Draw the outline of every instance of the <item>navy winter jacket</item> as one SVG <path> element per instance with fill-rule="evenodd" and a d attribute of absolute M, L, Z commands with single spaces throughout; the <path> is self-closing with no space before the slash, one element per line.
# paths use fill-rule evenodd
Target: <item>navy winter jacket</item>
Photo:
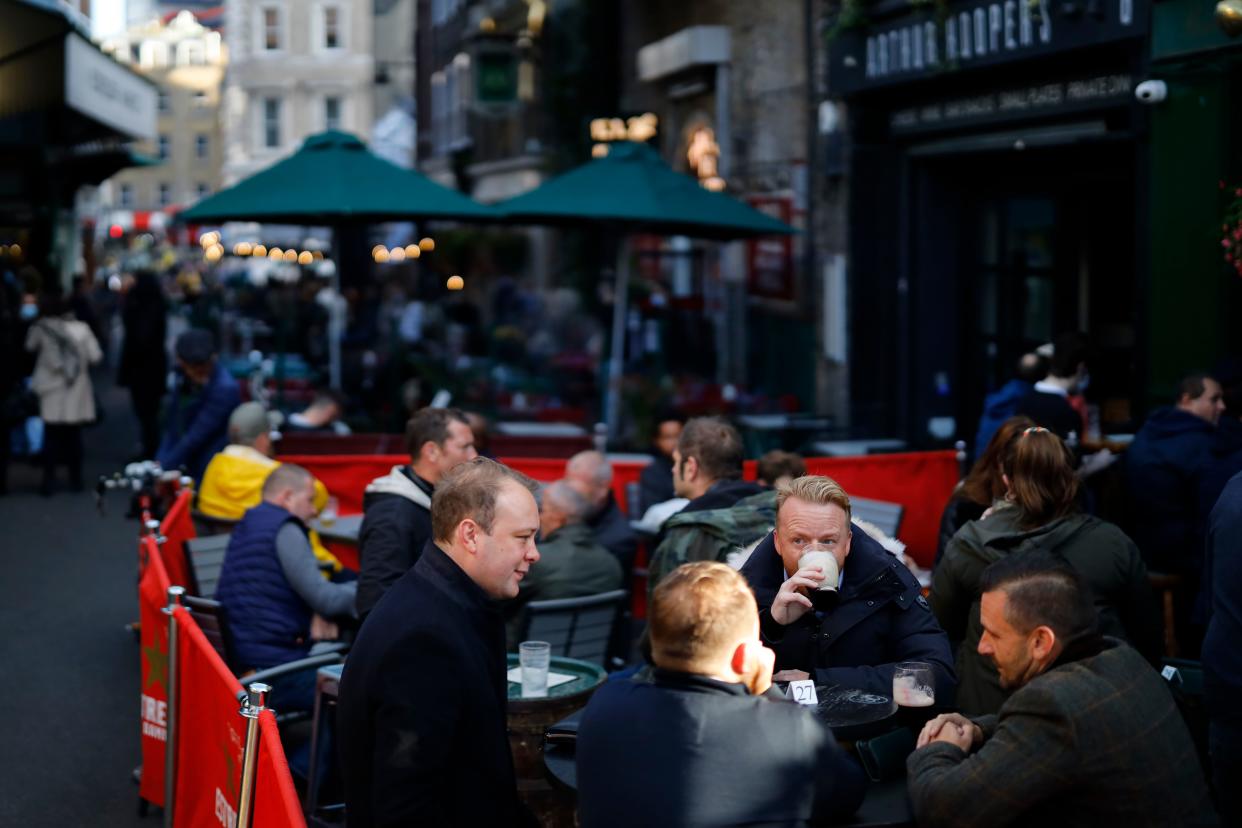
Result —
<path fill-rule="evenodd" d="M 292 588 L 286 579 L 276 551 L 276 536 L 285 523 L 292 521 L 305 528 L 292 513 L 274 504 L 262 502 L 257 506 L 247 511 L 232 533 L 219 579 L 216 597 L 224 606 L 232 632 L 237 668 L 263 669 L 305 657 L 309 654 L 311 643 L 309 635 L 312 610 Z"/>
<path fill-rule="evenodd" d="M 1212 424 L 1192 414 L 1175 408 L 1167 407 L 1154 411 L 1140 430 L 1125 455 L 1126 476 L 1129 495 L 1130 535 L 1137 543 L 1148 566 L 1154 570 L 1187 574 L 1197 579 L 1201 568 L 1203 539 L 1202 517 L 1212 508 L 1199 503 L 1199 480 L 1211 461 L 1217 430 Z"/>
<path fill-rule="evenodd" d="M 975 440 L 974 459 L 981 457 L 989 442 L 1004 422 L 1016 414 L 1018 404 L 1032 389 L 1032 384 L 1020 379 L 1011 379 L 1003 386 L 985 397 L 983 409 Z"/>
<path fill-rule="evenodd" d="M 214 454 L 223 449 L 228 442 L 228 420 L 232 412 L 241 402 L 239 386 L 236 381 L 222 364 L 217 363 L 206 385 L 191 396 L 181 387 L 174 389 L 170 395 L 164 418 L 164 434 L 156 458 L 164 468 L 169 469 L 184 465 L 195 480 L 201 480 L 207 465 Z M 179 384 L 184 385 L 187 381 L 180 377 Z"/>
<path fill-rule="evenodd" d="M 1201 655 L 1207 683 L 1207 701 L 1213 712 L 1238 718 L 1236 698 L 1242 691 L 1242 621 L 1242 474 L 1238 474 L 1228 483 L 1211 513 L 1207 534 L 1206 590 L 1210 599 L 1211 613 Z"/>
<path fill-rule="evenodd" d="M 916 579 L 906 567 L 855 524 L 852 528 L 851 549 L 844 566 L 839 605 L 821 618 L 811 610 L 790 625 L 780 625 L 771 616 L 770 607 L 786 576 L 771 534 L 762 541 L 740 571 L 754 591 L 760 611 L 761 630 L 764 641 L 776 652 L 776 670 L 797 669 L 810 673 L 818 684 L 831 684 L 891 695 L 895 664 L 904 661 L 923 661 L 933 666 L 937 706 L 952 705 L 957 683 L 951 646 L 948 638 L 935 619 Z"/>

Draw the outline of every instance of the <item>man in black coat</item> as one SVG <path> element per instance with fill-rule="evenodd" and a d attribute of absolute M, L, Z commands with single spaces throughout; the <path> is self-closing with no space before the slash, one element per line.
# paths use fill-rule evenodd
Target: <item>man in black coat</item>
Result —
<path fill-rule="evenodd" d="M 652 505 L 672 499 L 675 495 L 672 478 L 673 472 L 672 455 L 676 447 L 685 422 L 683 417 L 673 412 L 669 412 L 662 415 L 656 426 L 656 433 L 653 441 L 652 462 L 643 468 L 639 478 L 640 492 L 639 511 L 634 510 L 632 504 L 626 504 L 636 513 L 632 516 L 638 520 Z"/>
<path fill-rule="evenodd" d="M 806 476 L 778 487 L 776 531 L 758 545 L 741 570 L 758 599 L 763 640 L 776 651 L 779 681 L 813 677 L 817 684 L 832 684 L 892 695 L 895 664 L 905 661 L 925 661 L 934 669 L 936 705 L 951 705 L 957 684 L 950 642 L 933 615 L 917 581 L 902 563 L 850 521 L 849 498 L 836 482 L 821 476 Z M 837 572 L 825 574 L 820 568 L 800 565 L 801 557 L 810 546 L 831 553 Z M 818 592 L 826 577 L 835 579 L 835 592 Z"/>
<path fill-rule="evenodd" d="M 1206 591 L 1210 604 L 1210 616 L 1201 654 L 1204 671 L 1204 696 L 1210 719 L 1209 750 L 1220 811 L 1227 825 L 1242 825 L 1242 794 L 1236 783 L 1242 776 L 1242 715 L 1237 700 L 1242 697 L 1242 650 L 1238 643 L 1242 638 L 1242 472 L 1229 481 L 1211 513 L 1207 532 Z"/>
<path fill-rule="evenodd" d="M 446 472 L 476 456 L 473 435 L 464 412 L 456 409 L 422 408 L 408 421 L 406 431 L 407 446 L 411 459 L 410 464 L 393 467 L 390 473 L 371 482 L 364 493 L 364 516 L 360 531 L 359 555 L 360 565 L 357 599 L 357 615 L 364 619 L 394 583 L 412 567 L 431 537 L 430 505 L 434 487 Z"/>
<path fill-rule="evenodd" d="M 489 459 L 477 458 L 450 471 L 438 484 L 433 499 L 433 537 L 414 567 L 400 579 L 363 624 L 342 675 L 337 719 L 349 826 L 513 826 L 533 823 L 518 798 L 506 722 L 507 690 L 504 627 L 496 600 L 516 598 L 521 580 L 539 557 L 535 543 L 540 521 L 531 480 Z"/>
<path fill-rule="evenodd" d="M 1084 428 L 1083 418 L 1070 403 L 1069 396 L 1084 391 L 1088 380 L 1086 359 L 1088 350 L 1085 338 L 1079 333 L 1066 333 L 1057 338 L 1048 374 L 1044 379 L 1034 384 L 1033 388 L 1018 401 L 1014 414 L 1030 417 L 1037 425 L 1049 429 L 1066 441 L 1073 431 L 1081 442 Z"/>
<path fill-rule="evenodd" d="M 583 828 L 611 826 L 801 826 L 852 813 L 861 801 L 866 780 L 811 709 L 766 694 L 772 683 L 773 655 L 760 641 L 755 599 L 740 576 L 723 563 L 698 561 L 675 570 L 655 590 L 650 613 L 652 657 L 655 665 L 652 681 L 621 679 L 608 682 L 595 693 L 582 716 L 577 744 L 579 811 Z"/>

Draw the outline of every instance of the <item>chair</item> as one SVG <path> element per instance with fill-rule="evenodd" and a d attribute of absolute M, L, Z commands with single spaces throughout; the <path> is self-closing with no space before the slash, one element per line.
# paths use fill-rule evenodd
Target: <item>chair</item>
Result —
<path fill-rule="evenodd" d="M 327 650 L 308 657 L 243 675 L 239 673 L 240 668 L 237 662 L 227 614 L 222 604 L 214 599 L 190 595 L 186 595 L 181 599 L 208 641 L 228 666 L 245 686 L 255 682 L 269 683 L 273 680 L 285 675 L 340 662 L 348 648 L 346 643 L 327 645 Z M 278 723 L 285 724 L 309 718 L 309 712 L 295 711 L 277 716 Z"/>
<path fill-rule="evenodd" d="M 222 567 L 231 536 L 227 534 L 188 539 L 183 545 L 188 566 L 189 578 L 193 583 L 187 585 L 193 594 L 202 598 L 211 598 L 215 595 Z"/>
<path fill-rule="evenodd" d="M 874 525 L 890 537 L 897 538 L 905 507 L 901 504 L 856 497 L 850 497 L 850 503 L 852 517 L 864 520 Z"/>
<path fill-rule="evenodd" d="M 1154 591 L 1160 595 L 1163 619 L 1164 637 L 1164 655 L 1168 658 L 1177 658 L 1180 653 L 1175 621 L 1177 616 L 1175 601 L 1176 594 L 1182 589 L 1182 577 L 1175 574 L 1162 573 L 1149 570 L 1148 575 L 1149 581 Z"/>
<path fill-rule="evenodd" d="M 628 594 L 625 590 L 619 589 L 590 596 L 531 602 L 526 607 L 524 627 L 520 640 L 537 640 L 550 642 L 552 654 L 588 661 L 604 667 L 614 626 Z"/>
<path fill-rule="evenodd" d="M 191 515 L 196 531 L 199 536 L 217 535 L 221 534 L 228 535 L 235 527 L 240 520 L 208 515 L 196 509 L 192 509 Z"/>

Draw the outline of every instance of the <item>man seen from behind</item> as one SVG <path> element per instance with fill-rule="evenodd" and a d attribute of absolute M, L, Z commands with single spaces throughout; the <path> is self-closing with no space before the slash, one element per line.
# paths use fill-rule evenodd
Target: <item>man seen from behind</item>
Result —
<path fill-rule="evenodd" d="M 706 826 L 807 825 L 854 812 L 866 788 L 863 773 L 838 746 L 830 730 L 806 707 L 766 695 L 772 681 L 773 653 L 761 644 L 755 599 L 743 579 L 724 563 L 697 561 L 674 570 L 655 590 L 650 611 L 650 637 L 654 669 L 652 681 L 620 679 L 606 683 L 595 693 L 582 716 L 577 745 L 580 818 L 584 828 L 651 825 Z"/>

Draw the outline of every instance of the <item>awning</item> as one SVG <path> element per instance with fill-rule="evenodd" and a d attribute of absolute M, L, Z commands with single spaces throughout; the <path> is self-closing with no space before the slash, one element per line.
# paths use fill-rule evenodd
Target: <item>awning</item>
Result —
<path fill-rule="evenodd" d="M 37 0 L 0 0 L 0 144 L 12 145 L 37 143 L 69 146 L 102 139 L 150 139 L 156 135 L 157 88 L 152 82 L 98 50 L 80 26 L 81 21 L 71 19 L 60 7 Z M 52 112 L 60 117 L 46 117 Z"/>

